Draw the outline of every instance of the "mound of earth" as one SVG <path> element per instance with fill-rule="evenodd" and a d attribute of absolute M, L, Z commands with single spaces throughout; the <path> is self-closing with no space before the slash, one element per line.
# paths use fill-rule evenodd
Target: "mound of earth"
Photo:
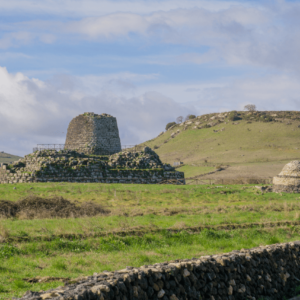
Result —
<path fill-rule="evenodd" d="M 37 219 L 46 218 L 56 218 L 85 217 L 85 216 L 89 217 L 111 213 L 100 205 L 89 202 L 83 203 L 81 205 L 77 205 L 74 203 L 67 200 L 62 197 L 44 198 L 39 197 L 35 196 L 30 196 L 16 202 L 8 201 L 4 200 L 0 200 L 0 218 L 11 218 L 30 219 L 39 218 Z"/>

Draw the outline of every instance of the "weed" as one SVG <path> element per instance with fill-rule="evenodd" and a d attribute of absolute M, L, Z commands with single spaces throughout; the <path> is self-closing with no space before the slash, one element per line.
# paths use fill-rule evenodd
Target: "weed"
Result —
<path fill-rule="evenodd" d="M 5 288 L 5 286 L 4 285 L 0 284 L 0 293 L 5 293 L 9 291 Z"/>
<path fill-rule="evenodd" d="M 6 244 L 2 245 L 4 246 L 0 246 L 0 258 L 2 259 L 6 259 L 13 256 L 17 255 L 22 254 L 22 251 L 16 247 L 12 245 Z"/>
<path fill-rule="evenodd" d="M 67 266 L 64 262 L 60 261 L 56 261 L 52 263 L 52 268 L 59 270 L 67 270 Z"/>
<path fill-rule="evenodd" d="M 30 285 L 22 280 L 15 280 L 12 285 L 15 289 L 21 289 L 28 288 Z"/>

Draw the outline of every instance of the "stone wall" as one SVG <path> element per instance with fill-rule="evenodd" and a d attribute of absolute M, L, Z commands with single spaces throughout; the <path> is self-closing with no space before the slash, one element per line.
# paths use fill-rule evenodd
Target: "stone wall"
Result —
<path fill-rule="evenodd" d="M 134 152 L 122 152 L 109 156 L 93 156 L 68 150 L 58 151 L 60 152 L 46 150 L 33 153 L 9 166 L 4 165 L 0 171 L 0 183 L 52 182 L 87 182 L 110 183 L 135 183 L 154 184 L 168 182 L 176 184 L 185 184 L 184 173 L 175 171 L 170 165 L 162 163 L 156 153 L 149 148 L 145 147 L 144 151 Z"/>
<path fill-rule="evenodd" d="M 116 118 L 113 117 L 107 114 L 100 115 L 92 113 L 85 113 L 74 118 L 69 124 L 66 139 L 65 145 L 65 149 L 74 150 L 88 154 L 105 154 L 106 152 L 110 154 L 115 153 L 121 151 L 121 146 L 118 127 Z"/>
<path fill-rule="evenodd" d="M 260 299 L 281 300 L 294 295 L 295 288 L 300 285 L 300 242 L 284 243 L 250 249 L 244 249 L 220 255 L 205 256 L 198 258 L 171 261 L 152 265 L 146 265 L 139 268 L 128 267 L 125 269 L 114 272 L 93 273 L 93 276 L 83 277 L 71 281 L 61 287 L 44 292 L 27 292 L 22 299 L 38 300 L 42 299 L 95 300 L 127 300 L 131 299 L 176 300 L 196 299 L 209 300 L 233 300 Z"/>

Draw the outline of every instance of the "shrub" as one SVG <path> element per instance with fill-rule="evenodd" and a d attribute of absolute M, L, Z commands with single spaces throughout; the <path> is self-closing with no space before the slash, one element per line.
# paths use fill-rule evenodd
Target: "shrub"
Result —
<path fill-rule="evenodd" d="M 167 130 L 174 125 L 176 125 L 176 122 L 171 122 L 167 124 L 165 130 Z"/>
<path fill-rule="evenodd" d="M 160 147 L 156 145 L 155 144 L 153 148 L 156 149 L 158 149 Z"/>
<path fill-rule="evenodd" d="M 238 115 L 237 111 L 231 111 L 229 114 L 228 118 L 230 121 L 234 121 L 239 119 L 238 116 Z"/>
<path fill-rule="evenodd" d="M 194 115 L 189 115 L 189 119 L 193 119 L 197 117 Z"/>

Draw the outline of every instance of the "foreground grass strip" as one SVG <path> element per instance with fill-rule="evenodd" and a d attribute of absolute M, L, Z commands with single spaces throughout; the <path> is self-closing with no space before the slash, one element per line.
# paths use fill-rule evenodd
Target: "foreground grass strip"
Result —
<path fill-rule="evenodd" d="M 14 236 L 6 238 L 1 238 L 0 243 L 8 243 L 19 242 L 50 241 L 63 238 L 69 240 L 80 239 L 80 240 L 84 239 L 102 237 L 113 235 L 114 236 L 142 236 L 146 234 L 152 234 L 166 232 L 175 233 L 179 233 L 185 231 L 192 233 L 198 233 L 205 230 L 215 230 L 213 231 L 226 230 L 248 229 L 251 228 L 275 228 L 273 227 L 300 226 L 300 221 L 280 221 L 276 222 L 256 223 L 232 224 L 226 224 L 214 226 L 199 226 L 193 227 L 171 228 L 160 228 L 144 227 L 136 229 L 131 228 L 124 230 L 116 230 L 86 234 L 68 234 L 68 233 L 46 236 L 36 236 L 32 237 L 25 234 L 22 236 Z"/>
<path fill-rule="evenodd" d="M 191 234 L 186 231 L 175 233 L 165 231 L 158 234 L 146 234 L 142 236 L 128 236 L 124 237 L 112 236 L 82 240 L 75 240 L 57 239 L 52 241 L 6 244 L 0 246 L 0 282 L 1 286 L 0 293 L 0 298 L 9 299 L 14 296 L 21 296 L 28 290 L 39 291 L 63 285 L 61 281 L 43 282 L 37 282 L 29 279 L 48 276 L 60 278 L 76 278 L 80 276 L 90 275 L 96 272 L 117 270 L 130 266 L 138 267 L 142 265 L 177 259 L 184 259 L 227 252 L 244 248 L 251 248 L 262 245 L 271 244 L 296 240 L 300 240 L 300 231 L 299 227 L 289 228 L 250 229 L 227 231 L 204 230 L 196 234 Z"/>

